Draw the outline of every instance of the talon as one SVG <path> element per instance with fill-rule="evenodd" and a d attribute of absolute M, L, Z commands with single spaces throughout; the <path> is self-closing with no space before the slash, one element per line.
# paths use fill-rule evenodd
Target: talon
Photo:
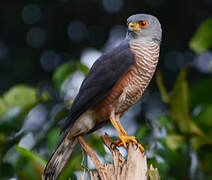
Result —
<path fill-rule="evenodd" d="M 116 140 L 114 143 L 114 145 L 120 147 L 120 146 L 124 146 L 126 149 L 128 145 L 130 143 L 128 142 L 133 142 L 133 145 L 134 143 L 137 147 L 138 148 L 140 149 L 143 154 L 144 150 L 143 146 L 139 143 L 138 144 L 138 140 L 133 136 L 119 136 L 119 140 Z"/>
<path fill-rule="evenodd" d="M 134 144 L 138 144 L 138 142 L 135 138 L 134 136 L 119 136 L 119 140 L 118 140 L 113 143 L 117 144 L 115 145 L 119 147 L 122 146 L 124 146 L 126 149 L 127 147 L 129 143 L 129 142 L 133 142 Z"/>
<path fill-rule="evenodd" d="M 143 154 L 144 151 L 144 147 L 139 143 L 137 144 Z"/>

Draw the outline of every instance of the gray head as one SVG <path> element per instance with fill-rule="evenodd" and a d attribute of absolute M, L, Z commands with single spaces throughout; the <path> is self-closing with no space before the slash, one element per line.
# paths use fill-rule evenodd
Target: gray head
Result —
<path fill-rule="evenodd" d="M 162 31 L 160 23 L 157 18 L 151 15 L 145 14 L 138 14 L 130 16 L 127 20 L 128 30 L 128 37 L 132 39 L 139 39 L 144 40 L 157 42 L 159 44 L 161 40 L 162 36 Z"/>

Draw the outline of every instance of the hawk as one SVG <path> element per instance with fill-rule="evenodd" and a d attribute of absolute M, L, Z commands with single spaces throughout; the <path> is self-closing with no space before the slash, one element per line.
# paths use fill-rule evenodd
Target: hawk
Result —
<path fill-rule="evenodd" d="M 70 113 L 64 125 L 63 129 L 64 135 L 56 149 L 48 162 L 43 174 L 43 179 L 47 180 L 52 180 L 57 179 L 62 170 L 78 142 L 78 138 L 90 133 L 104 126 L 106 122 L 110 121 L 118 134 L 119 140 L 115 141 L 115 145 L 127 147 L 128 143 L 131 141 L 139 146 L 142 152 L 144 151 L 143 147 L 139 144 L 134 136 L 129 136 L 120 123 L 120 117 L 126 110 L 139 101 L 148 85 L 154 73 L 158 62 L 160 45 L 162 35 L 162 31 L 160 23 L 156 17 L 146 14 L 138 14 L 130 16 L 127 20 L 128 29 L 126 37 L 121 44 L 117 47 L 102 55 L 93 65 L 82 83 L 79 92 L 74 101 L 70 110 Z"/>

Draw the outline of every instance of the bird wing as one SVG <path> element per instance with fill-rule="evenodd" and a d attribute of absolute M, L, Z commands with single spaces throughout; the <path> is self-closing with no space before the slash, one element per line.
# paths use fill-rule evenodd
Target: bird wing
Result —
<path fill-rule="evenodd" d="M 71 126 L 80 115 L 90 108 L 94 106 L 106 97 L 110 92 L 113 87 L 120 78 L 128 71 L 135 61 L 134 54 L 131 52 L 129 42 L 125 42 L 115 48 L 111 51 L 107 53 L 102 55 L 99 59 L 97 59 L 88 73 L 81 86 L 79 92 L 74 101 L 70 110 L 70 113 L 63 126 L 63 130 L 68 130 Z"/>

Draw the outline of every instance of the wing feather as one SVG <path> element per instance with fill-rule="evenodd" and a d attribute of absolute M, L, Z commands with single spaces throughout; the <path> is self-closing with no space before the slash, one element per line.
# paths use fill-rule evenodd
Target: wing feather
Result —
<path fill-rule="evenodd" d="M 74 101 L 70 110 L 70 114 L 68 118 L 67 118 L 63 127 L 63 130 L 69 129 L 71 126 L 80 115 L 90 108 L 94 106 L 102 100 L 108 95 L 115 84 L 129 69 L 135 62 L 134 54 L 131 52 L 130 47 L 128 42 L 124 42 L 116 48 L 109 52 L 104 54 L 98 59 L 96 61 L 93 65 L 83 82 L 80 88 L 79 92 Z"/>

